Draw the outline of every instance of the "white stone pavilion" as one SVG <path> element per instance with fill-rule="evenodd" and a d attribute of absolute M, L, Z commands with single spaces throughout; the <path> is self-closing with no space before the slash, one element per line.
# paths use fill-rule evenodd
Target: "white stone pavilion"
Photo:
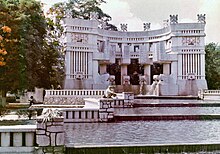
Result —
<path fill-rule="evenodd" d="M 176 96 L 197 95 L 199 89 L 207 89 L 207 83 L 205 77 L 205 27 L 205 15 L 198 15 L 198 22 L 192 23 L 178 23 L 178 15 L 170 15 L 170 20 L 166 21 L 164 28 L 156 30 L 150 30 L 150 23 L 143 23 L 143 31 L 133 32 L 127 31 L 127 24 L 121 24 L 121 31 L 115 31 L 105 30 L 105 23 L 99 23 L 93 16 L 92 20 L 65 18 L 64 21 L 65 36 L 62 38 L 65 45 L 65 57 L 66 75 L 64 89 L 106 89 L 109 84 L 115 84 L 117 92 L 128 91 L 132 91 L 136 94 L 139 94 L 140 84 L 145 90 L 145 94 L 152 92 L 162 96 L 171 95 Z"/>

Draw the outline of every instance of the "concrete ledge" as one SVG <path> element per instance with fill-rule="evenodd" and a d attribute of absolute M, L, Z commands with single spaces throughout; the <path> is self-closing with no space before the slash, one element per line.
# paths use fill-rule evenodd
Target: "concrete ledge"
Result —
<path fill-rule="evenodd" d="M 142 120 L 151 121 L 168 120 L 207 120 L 220 119 L 220 115 L 219 114 L 203 115 L 154 115 L 138 114 L 139 115 L 133 114 L 128 114 L 130 115 L 124 114 L 118 114 L 114 116 L 114 120 L 117 121 L 135 121 Z"/>
<path fill-rule="evenodd" d="M 197 96 L 159 96 L 145 95 L 137 95 L 133 98 L 138 99 L 199 99 L 199 97 Z"/>
<path fill-rule="evenodd" d="M 36 125 L 16 125 L 12 126 L 0 126 L 0 132 L 35 132 L 37 127 Z"/>
<path fill-rule="evenodd" d="M 0 153 L 5 153 L 3 154 L 9 153 L 7 154 L 11 153 L 9 154 L 16 153 L 25 154 L 25 153 L 29 154 L 30 153 L 31 154 L 35 152 L 36 151 L 35 147 L 0 147 Z"/>
<path fill-rule="evenodd" d="M 135 103 L 134 102 L 133 107 L 220 107 L 220 103 L 216 102 L 212 103 L 208 102 L 210 103 L 204 103 L 206 102 L 202 103 L 198 102 L 194 103 L 181 103 L 177 102 L 173 103 L 153 103 L 147 102 L 149 103 Z"/>
<path fill-rule="evenodd" d="M 193 152 L 197 152 L 202 151 L 200 152 L 215 151 L 220 150 L 220 143 L 175 143 L 171 144 L 138 144 L 118 145 L 72 145 L 70 144 L 66 145 L 66 152 L 69 153 L 79 154 L 83 153 L 96 154 L 101 154 L 106 153 L 107 150 L 108 154 L 123 153 L 135 153 L 133 154 L 140 153 L 152 154 L 157 153 L 174 153 Z"/>
<path fill-rule="evenodd" d="M 86 105 L 46 105 L 40 104 L 42 105 L 33 105 L 30 107 L 34 109 L 37 108 L 37 109 L 40 108 L 40 109 L 47 108 L 82 108 Z"/>

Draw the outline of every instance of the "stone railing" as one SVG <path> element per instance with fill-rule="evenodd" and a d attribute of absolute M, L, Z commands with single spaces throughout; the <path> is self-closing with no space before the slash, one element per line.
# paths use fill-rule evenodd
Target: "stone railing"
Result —
<path fill-rule="evenodd" d="M 199 91 L 198 96 L 200 99 L 209 100 L 220 100 L 220 90 L 213 90 L 203 89 Z"/>
<path fill-rule="evenodd" d="M 36 129 L 36 125 L 17 125 L 15 126 L 1 126 L 0 129 L 0 153 L 33 153 L 37 150 L 34 147 L 36 146 L 35 135 Z"/>
<path fill-rule="evenodd" d="M 83 98 L 79 96 L 80 97 L 76 96 L 78 97 L 71 96 L 65 97 L 66 96 L 62 97 L 64 96 L 56 97 L 56 96 L 54 97 L 45 97 L 44 101 L 44 105 L 85 105 L 85 102 Z"/>
<path fill-rule="evenodd" d="M 92 109 L 76 108 L 66 108 L 61 110 L 63 111 L 64 122 L 70 123 L 73 122 L 98 122 L 99 120 L 99 110 L 97 109 Z"/>
<path fill-rule="evenodd" d="M 74 96 L 86 98 L 95 98 L 93 97 L 98 98 L 103 97 L 105 90 L 88 90 L 84 89 L 86 90 L 46 90 L 46 94 L 45 97 L 74 97 Z"/>

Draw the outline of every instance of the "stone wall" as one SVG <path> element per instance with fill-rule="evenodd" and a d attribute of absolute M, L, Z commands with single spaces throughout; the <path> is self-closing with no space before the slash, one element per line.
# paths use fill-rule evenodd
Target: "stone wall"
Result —
<path fill-rule="evenodd" d="M 100 99 L 100 103 L 99 116 L 99 121 L 102 122 L 108 122 L 114 120 L 114 108 L 120 107 L 124 108 L 129 107 L 133 107 L 134 99 L 134 93 L 130 92 L 125 92 L 123 93 L 123 97 L 122 99 L 118 99 L 106 98 Z"/>
<path fill-rule="evenodd" d="M 59 118 L 54 118 L 50 121 L 44 121 L 42 117 L 41 116 L 38 120 L 37 118 L 37 125 L 36 138 L 36 142 L 40 148 L 41 146 L 45 154 L 46 153 L 62 153 L 60 154 L 64 153 L 64 121 L 63 117 Z"/>
<path fill-rule="evenodd" d="M 105 122 L 112 121 L 114 117 L 114 100 L 110 98 L 102 98 L 104 99 L 100 99 L 100 103 L 99 116 L 99 121 L 101 122 Z"/>

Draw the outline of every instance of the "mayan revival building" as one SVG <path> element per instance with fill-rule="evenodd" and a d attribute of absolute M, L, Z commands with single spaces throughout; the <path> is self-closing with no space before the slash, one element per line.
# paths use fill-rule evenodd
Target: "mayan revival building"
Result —
<path fill-rule="evenodd" d="M 207 84 L 205 77 L 205 45 L 204 41 L 205 37 L 205 15 L 198 15 L 198 21 L 194 23 L 178 23 L 178 15 L 170 15 L 170 19 L 166 21 L 164 28 L 156 30 L 150 30 L 150 23 L 143 23 L 143 31 L 133 32 L 127 31 L 127 24 L 121 24 L 121 31 L 113 31 L 105 30 L 105 23 L 99 23 L 93 14 L 92 20 L 85 20 L 68 18 L 64 19 L 64 23 L 65 35 L 63 40 L 65 45 L 65 53 L 66 75 L 64 89 L 106 89 L 109 84 L 115 85 L 117 92 L 128 91 L 132 91 L 136 94 L 140 94 L 159 95 L 163 96 L 168 95 L 197 95 L 199 89 L 207 89 Z"/>

